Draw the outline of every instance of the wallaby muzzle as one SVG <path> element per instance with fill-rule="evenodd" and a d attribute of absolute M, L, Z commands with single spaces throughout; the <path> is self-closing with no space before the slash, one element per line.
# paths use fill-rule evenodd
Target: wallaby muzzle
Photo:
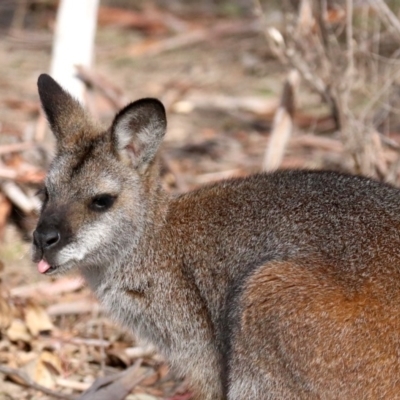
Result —
<path fill-rule="evenodd" d="M 33 234 L 33 244 L 34 252 L 33 257 L 35 261 L 41 263 L 38 267 L 40 273 L 54 272 L 57 267 L 55 263 L 55 257 L 58 251 L 66 245 L 70 241 L 71 233 L 65 222 L 63 207 L 58 210 L 54 207 L 49 207 L 48 209 L 44 210 L 40 218 L 36 229 Z M 46 264 L 43 263 L 44 260 Z"/>

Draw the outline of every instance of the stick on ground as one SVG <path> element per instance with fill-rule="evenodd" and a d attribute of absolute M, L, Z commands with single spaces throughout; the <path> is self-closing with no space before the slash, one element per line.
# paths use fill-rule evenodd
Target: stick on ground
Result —
<path fill-rule="evenodd" d="M 27 386 L 58 399 L 70 400 L 74 400 L 74 397 L 69 395 L 59 393 L 58 391 L 54 391 L 35 382 L 24 372 L 19 370 L 8 367 L 4 365 L 0 365 L 0 372 L 6 375 L 13 375 L 21 379 L 25 384 Z"/>

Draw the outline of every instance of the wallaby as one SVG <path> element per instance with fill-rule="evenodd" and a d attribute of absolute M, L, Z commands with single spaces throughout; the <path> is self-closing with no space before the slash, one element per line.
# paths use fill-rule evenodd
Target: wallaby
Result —
<path fill-rule="evenodd" d="M 367 178 L 331 172 L 291 170 L 225 180 L 176 197 L 171 197 L 162 188 L 157 160 L 158 149 L 166 130 L 165 109 L 158 100 L 147 98 L 129 104 L 116 115 L 110 128 L 105 131 L 93 123 L 80 104 L 47 75 L 40 75 L 38 82 L 40 99 L 57 142 L 56 154 L 46 177 L 40 218 L 33 236 L 33 260 L 38 263 L 39 272 L 50 275 L 78 269 L 110 315 L 132 330 L 139 339 L 153 343 L 166 358 L 176 373 L 187 377 L 196 400 L 325 399 L 400 399 L 400 189 Z"/>

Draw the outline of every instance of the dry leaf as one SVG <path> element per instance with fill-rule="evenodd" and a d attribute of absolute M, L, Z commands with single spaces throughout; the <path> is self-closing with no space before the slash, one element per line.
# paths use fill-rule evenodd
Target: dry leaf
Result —
<path fill-rule="evenodd" d="M 15 342 L 19 340 L 20 340 L 24 342 L 29 342 L 31 339 L 31 335 L 30 335 L 26 326 L 24 322 L 18 319 L 14 319 L 9 327 L 6 332 L 7 336 L 10 340 Z M 1 315 L 0 313 L 0 317 L 1 319 Z"/>
<path fill-rule="evenodd" d="M 54 328 L 49 316 L 44 309 L 40 306 L 36 304 L 32 303 L 28 303 L 25 310 L 25 321 L 27 326 L 29 330 L 33 336 L 37 336 L 41 332 L 45 332 L 50 331 Z"/>
<path fill-rule="evenodd" d="M 6 329 L 10 326 L 13 316 L 12 308 L 11 307 L 5 298 L 1 297 L 0 298 L 0 332 Z"/>
<path fill-rule="evenodd" d="M 109 359 L 109 363 L 112 365 L 116 365 L 121 364 L 125 366 L 126 367 L 130 365 L 130 359 L 126 354 L 124 350 L 125 349 L 110 349 L 108 350 L 107 351 L 107 355 Z"/>
<path fill-rule="evenodd" d="M 23 369 L 28 376 L 37 383 L 41 385 L 50 389 L 54 388 L 56 385 L 56 375 L 60 374 L 61 370 L 61 363 L 58 357 L 54 354 L 47 351 L 45 351 L 40 354 L 40 356 L 23 367 Z"/>
<path fill-rule="evenodd" d="M 44 364 L 53 374 L 54 375 L 59 375 L 62 373 L 62 369 L 61 362 L 58 356 L 57 357 L 54 353 L 47 351 L 43 351 L 40 356 L 40 362 Z"/>

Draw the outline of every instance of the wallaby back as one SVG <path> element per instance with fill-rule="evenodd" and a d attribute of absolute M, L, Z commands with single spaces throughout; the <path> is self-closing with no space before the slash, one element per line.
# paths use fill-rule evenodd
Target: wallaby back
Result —
<path fill-rule="evenodd" d="M 161 188 L 156 154 L 166 128 L 165 112 L 160 102 L 149 98 L 132 103 L 117 114 L 110 129 L 105 131 L 95 126 L 78 103 L 46 74 L 38 82 L 41 100 L 58 142 L 58 151 L 47 176 L 42 210 L 34 236 L 33 257 L 41 273 L 52 274 L 78 268 L 111 316 L 130 328 L 141 339 L 155 344 L 178 374 L 189 378 L 197 400 L 240 399 L 400 398 L 399 366 L 400 298 L 400 193 L 398 189 L 364 178 L 328 172 L 306 171 L 285 171 L 223 181 L 171 199 Z"/>

